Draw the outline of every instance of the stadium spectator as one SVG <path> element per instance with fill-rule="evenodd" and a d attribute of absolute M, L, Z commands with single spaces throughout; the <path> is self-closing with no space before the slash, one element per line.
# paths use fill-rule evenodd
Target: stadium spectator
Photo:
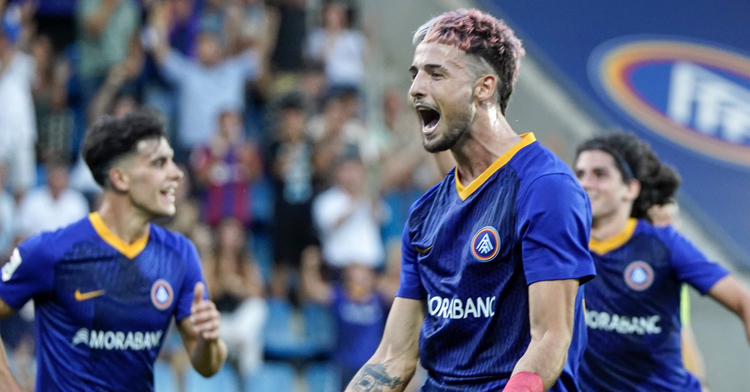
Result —
<path fill-rule="evenodd" d="M 308 132 L 314 144 L 313 158 L 314 170 L 314 183 L 317 191 L 322 191 L 331 186 L 332 172 L 337 161 L 343 156 L 360 155 L 364 151 L 369 150 L 364 145 L 367 140 L 367 130 L 363 122 L 355 116 L 355 109 L 356 105 L 352 103 L 357 101 L 351 90 L 343 90 L 328 96 L 323 113 L 312 118 L 308 125 Z"/>
<path fill-rule="evenodd" d="M 265 59 L 269 58 L 274 49 L 274 46 L 276 42 L 279 22 L 278 18 L 278 14 L 273 7 L 268 7 L 263 0 L 231 0 L 234 6 L 240 19 L 239 36 L 239 47 L 251 47 L 258 52 L 263 54 L 261 57 Z"/>
<path fill-rule="evenodd" d="M 237 219 L 246 227 L 251 223 L 251 187 L 262 176 L 262 159 L 257 145 L 244 137 L 242 119 L 239 112 L 235 110 L 224 110 L 218 118 L 218 129 L 209 142 L 197 146 L 192 153 L 191 162 L 198 188 L 202 195 L 201 203 L 204 220 L 212 226 L 217 226 L 222 219 L 230 217 Z"/>
<path fill-rule="evenodd" d="M 303 55 L 307 30 L 306 26 L 307 20 L 307 0 L 279 0 L 272 3 L 276 10 L 278 25 L 276 39 L 271 56 L 271 66 L 277 72 L 276 83 L 283 86 L 276 89 L 280 95 L 288 92 L 296 84 L 295 75 L 302 71 L 304 66 Z"/>
<path fill-rule="evenodd" d="M 45 231 L 51 231 L 68 225 L 85 217 L 89 212 L 89 205 L 85 197 L 79 192 L 69 188 L 69 166 L 67 162 L 59 157 L 55 157 L 48 160 L 45 165 L 46 169 L 46 185 L 31 190 L 24 198 L 19 205 L 17 235 L 23 238 Z"/>
<path fill-rule="evenodd" d="M 9 173 L 9 184 L 17 199 L 21 197 L 25 191 L 36 183 L 35 158 L 36 125 L 32 93 L 32 89 L 35 77 L 35 70 L 33 58 L 20 50 L 19 45 L 23 27 L 19 19 L 15 23 L 6 22 L 4 15 L 0 24 L 0 107 L 2 111 L 0 118 L 0 160 L 7 162 Z M 6 12 L 12 12 L 12 7 Z"/>
<path fill-rule="evenodd" d="M 360 263 L 371 268 L 379 268 L 384 263 L 384 251 L 380 231 L 384 206 L 380 199 L 368 194 L 366 187 L 366 170 L 361 160 L 355 156 L 343 156 L 336 165 L 334 185 L 316 197 L 313 203 L 313 220 L 319 231 L 323 257 L 327 264 L 336 269 L 341 269 L 353 262 Z"/>
<path fill-rule="evenodd" d="M 125 59 L 127 55 L 128 42 L 132 35 L 138 31 L 140 11 L 136 0 L 79 0 L 76 6 L 76 20 L 77 24 L 80 50 L 80 62 L 78 66 L 84 105 L 88 105 L 109 71 L 109 68 Z"/>
<path fill-rule="evenodd" d="M 143 85 L 145 81 L 143 75 L 145 63 L 145 54 L 138 39 L 134 38 L 128 42 L 129 47 L 126 58 L 109 68 L 106 78 L 98 90 L 88 108 L 88 124 L 93 123 L 106 113 L 120 118 L 138 108 L 142 95 Z"/>
<path fill-rule="evenodd" d="M 314 245 L 304 250 L 302 266 L 302 283 L 307 298 L 316 303 L 330 306 L 336 322 L 336 343 L 333 358 L 340 374 L 341 385 L 346 385 L 376 350 L 382 336 L 390 302 L 385 295 L 377 290 L 377 277 L 371 266 L 360 264 L 355 261 L 348 263 L 342 271 L 342 282 L 330 284 L 324 280 L 321 273 L 322 263 L 320 249 Z"/>
<path fill-rule="evenodd" d="M 191 58 L 195 57 L 196 40 L 200 30 L 200 14 L 197 0 L 175 0 L 171 2 L 171 7 L 170 11 L 172 14 L 171 22 L 169 28 L 169 40 L 171 47 L 187 57 Z"/>
<path fill-rule="evenodd" d="M 178 92 L 178 128 L 177 137 L 179 146 L 188 152 L 196 146 L 209 141 L 221 112 L 225 110 L 234 110 L 241 111 L 245 109 L 245 82 L 259 77 L 262 61 L 254 51 L 249 50 L 232 57 L 226 57 L 224 48 L 221 41 L 221 36 L 211 30 L 203 30 L 199 35 L 197 41 L 197 61 L 190 60 L 179 52 L 170 48 L 166 35 L 166 27 L 171 22 L 167 7 L 155 6 L 150 15 L 154 41 L 150 47 L 166 77 L 176 85 Z"/>
<path fill-rule="evenodd" d="M 263 357 L 263 337 L 262 333 L 268 314 L 264 284 L 259 269 L 247 247 L 247 238 L 241 222 L 232 218 L 223 219 L 217 230 L 217 241 L 215 251 L 211 260 L 214 265 L 205 264 L 205 275 L 210 295 L 221 315 L 221 335 L 229 349 L 229 358 L 236 363 L 241 373 L 245 375 L 251 374 L 261 365 Z"/>
<path fill-rule="evenodd" d="M 68 105 L 68 95 L 67 86 L 71 76 L 70 64 L 65 60 L 55 55 L 50 38 L 45 35 L 39 35 L 32 41 L 31 52 L 36 64 L 36 76 L 32 91 L 36 116 L 36 123 L 38 136 L 36 147 L 37 157 L 41 160 L 49 154 L 63 154 L 66 159 L 71 160 L 71 140 L 74 123 L 74 116 Z"/>
<path fill-rule="evenodd" d="M 310 34 L 306 43 L 307 56 L 311 59 L 324 62 L 329 86 L 333 89 L 345 87 L 361 90 L 364 74 L 364 62 L 367 50 L 367 42 L 363 33 L 352 28 L 346 4 L 336 1 L 331 1 L 324 5 L 322 27 L 315 30 Z"/>
<path fill-rule="evenodd" d="M 271 289 L 274 296 L 280 298 L 288 297 L 288 281 L 290 276 L 298 272 L 302 250 L 315 242 L 311 211 L 313 196 L 312 178 L 313 174 L 312 158 L 313 148 L 305 133 L 307 121 L 301 98 L 296 95 L 290 95 L 282 99 L 276 121 L 276 133 L 277 141 L 271 146 L 272 175 L 274 182 L 274 202 L 275 206 L 273 226 L 273 253 L 274 263 Z"/>

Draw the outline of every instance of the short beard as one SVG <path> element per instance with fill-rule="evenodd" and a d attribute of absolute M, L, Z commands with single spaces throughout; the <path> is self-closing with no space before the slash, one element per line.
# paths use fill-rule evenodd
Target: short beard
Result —
<path fill-rule="evenodd" d="M 453 147 L 463 135 L 466 129 L 457 127 L 449 130 L 443 135 L 432 141 L 423 140 L 423 145 L 426 151 L 431 153 L 435 153 L 439 152 L 446 151 Z"/>
<path fill-rule="evenodd" d="M 446 124 L 446 130 L 444 134 L 438 136 L 435 140 L 429 141 L 423 138 L 423 145 L 426 151 L 431 153 L 435 153 L 449 150 L 458 142 L 471 126 L 474 119 L 474 109 L 469 113 L 464 113 L 458 121 L 456 121 L 452 124 Z"/>

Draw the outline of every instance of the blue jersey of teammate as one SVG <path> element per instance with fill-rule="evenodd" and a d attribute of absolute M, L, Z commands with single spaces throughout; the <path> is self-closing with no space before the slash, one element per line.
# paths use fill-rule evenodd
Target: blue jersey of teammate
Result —
<path fill-rule="evenodd" d="M 502 389 L 516 364 L 526 351 L 530 340 L 528 285 L 545 280 L 580 279 L 581 284 L 594 276 L 594 266 L 587 248 L 591 216 L 587 197 L 566 165 L 536 141 L 533 134 L 526 134 L 518 144 L 492 164 L 485 172 L 465 188 L 457 181 L 454 170 L 414 204 L 403 235 L 403 265 L 398 296 L 426 301 L 428 312 L 419 337 L 421 364 L 430 372 L 424 391 L 482 391 Z M 579 289 L 575 312 L 576 323 L 567 364 L 552 391 L 577 391 L 577 374 L 578 362 L 586 343 L 581 289 Z"/>
<path fill-rule="evenodd" d="M 716 282 L 728 274 L 724 268 L 707 260 L 691 243 L 670 227 L 658 228 L 645 221 L 631 218 L 623 232 L 606 241 L 591 241 L 590 245 L 598 273 L 597 279 L 586 285 L 586 318 L 589 334 L 589 345 L 585 353 L 581 368 L 581 388 L 587 392 L 610 391 L 648 392 L 669 391 L 701 391 L 697 379 L 686 371 L 682 362 L 680 332 L 680 293 L 683 282 L 690 284 L 703 294 L 707 293 Z"/>
<path fill-rule="evenodd" d="M 153 391 L 153 365 L 173 316 L 179 321 L 189 315 L 195 283 L 203 280 L 197 253 L 193 244 L 184 237 L 151 224 L 148 236 L 131 244 L 126 244 L 107 229 L 98 214 L 93 214 L 61 230 L 32 237 L 18 247 L 3 271 L 0 286 L 0 298 L 14 309 L 19 309 L 30 299 L 34 299 L 38 369 L 36 391 Z"/>

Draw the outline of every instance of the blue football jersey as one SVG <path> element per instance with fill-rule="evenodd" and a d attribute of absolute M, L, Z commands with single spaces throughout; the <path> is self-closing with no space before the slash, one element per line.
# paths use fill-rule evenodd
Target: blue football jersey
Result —
<path fill-rule="evenodd" d="M 401 283 L 398 296 L 426 301 L 427 316 L 421 330 L 420 343 L 421 364 L 430 372 L 424 391 L 485 391 L 502 389 L 516 364 L 526 351 L 530 340 L 528 285 L 547 280 L 578 279 L 583 283 L 595 276 L 594 266 L 587 248 L 591 217 L 588 199 L 566 164 L 536 141 L 533 134 L 525 134 L 517 145 L 497 160 L 473 182 L 464 188 L 456 178 L 455 169 L 413 205 L 403 234 Z M 576 325 L 567 365 L 552 391 L 577 391 L 577 364 L 586 343 L 582 292 L 580 288 L 576 303 Z"/>
<path fill-rule="evenodd" d="M 588 392 L 609 391 L 648 392 L 671 391 L 701 391 L 698 380 L 686 371 L 682 361 L 680 332 L 681 328 L 680 312 L 681 288 L 684 282 L 690 284 L 703 294 L 707 293 L 715 283 L 728 274 L 724 268 L 707 260 L 691 243 L 670 227 L 656 228 L 646 221 L 631 219 L 622 232 L 606 241 L 591 240 L 590 246 L 599 276 L 585 287 L 587 306 L 586 318 L 589 334 L 589 344 L 580 368 L 582 389 Z"/>
<path fill-rule="evenodd" d="M 189 315 L 195 283 L 203 280 L 198 256 L 194 245 L 185 237 L 152 224 L 147 236 L 131 244 L 125 243 L 108 230 L 96 212 L 88 217 L 55 232 L 43 233 L 30 238 L 19 246 L 3 269 L 0 287 L 0 298 L 13 308 L 18 309 L 32 298 L 35 306 L 36 346 L 38 367 L 36 391 L 52 392 L 57 391 L 153 391 L 153 366 L 172 318 L 181 320 Z"/>

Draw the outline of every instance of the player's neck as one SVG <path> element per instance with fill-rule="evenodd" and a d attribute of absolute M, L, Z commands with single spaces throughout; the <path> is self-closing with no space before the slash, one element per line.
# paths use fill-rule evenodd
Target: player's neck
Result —
<path fill-rule="evenodd" d="M 626 209 L 621 209 L 609 215 L 595 218 L 592 223 L 591 237 L 598 241 L 604 241 L 615 236 L 624 230 L 630 217 L 630 208 Z"/>
<path fill-rule="evenodd" d="M 106 191 L 100 208 L 97 211 L 108 230 L 128 244 L 132 243 L 148 234 L 150 217 L 145 214 L 131 204 L 118 199 L 122 197 Z"/>
<path fill-rule="evenodd" d="M 465 187 L 480 175 L 501 156 L 507 152 L 521 140 L 520 136 L 512 129 L 505 118 L 501 114 L 493 115 L 483 110 L 479 110 L 471 127 L 451 150 L 456 161 L 456 167 L 460 181 Z"/>

